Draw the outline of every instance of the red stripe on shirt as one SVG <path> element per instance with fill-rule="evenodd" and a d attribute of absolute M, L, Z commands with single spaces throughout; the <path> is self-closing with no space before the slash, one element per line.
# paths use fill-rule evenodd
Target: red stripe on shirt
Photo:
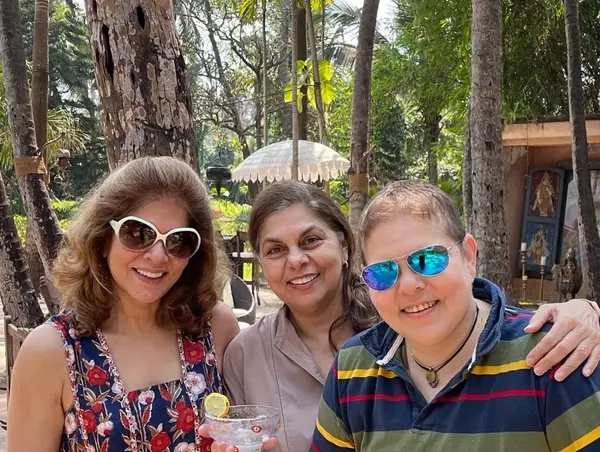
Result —
<path fill-rule="evenodd" d="M 521 389 L 517 390 L 500 391 L 480 394 L 461 394 L 457 396 L 442 396 L 436 400 L 440 402 L 455 402 L 465 400 L 474 401 L 487 400 L 496 398 L 513 397 L 526 397 L 530 396 L 541 397 L 545 397 L 546 393 L 544 390 L 528 389 Z"/>

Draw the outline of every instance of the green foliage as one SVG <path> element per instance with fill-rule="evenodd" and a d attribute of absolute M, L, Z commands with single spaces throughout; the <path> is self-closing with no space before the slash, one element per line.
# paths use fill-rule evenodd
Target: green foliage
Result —
<path fill-rule="evenodd" d="M 240 204 L 221 199 L 211 199 L 211 204 L 214 214 L 214 221 L 215 229 L 219 231 L 224 235 L 233 235 L 239 230 L 246 231 L 249 219 L 251 209 L 250 205 Z"/>
<path fill-rule="evenodd" d="M 298 84 L 297 100 L 298 106 L 298 110 L 302 112 L 303 92 L 303 88 L 306 88 L 309 104 L 316 109 L 315 88 L 313 70 L 313 62 L 311 58 L 307 60 L 298 60 L 297 64 Z M 334 70 L 332 65 L 327 59 L 321 59 L 318 63 L 322 99 L 326 110 L 335 99 L 335 93 L 334 84 L 332 81 L 334 74 Z M 284 96 L 284 101 L 288 103 L 292 103 L 292 86 L 290 80 L 285 87 Z"/>
<path fill-rule="evenodd" d="M 79 203 L 74 201 L 53 201 L 51 203 L 58 218 L 60 227 L 65 230 L 79 207 Z M 27 230 L 27 217 L 19 214 L 13 213 L 13 219 L 19 236 L 23 245 L 25 245 L 26 234 Z M 13 204 L 13 211 L 18 210 L 17 206 Z"/>

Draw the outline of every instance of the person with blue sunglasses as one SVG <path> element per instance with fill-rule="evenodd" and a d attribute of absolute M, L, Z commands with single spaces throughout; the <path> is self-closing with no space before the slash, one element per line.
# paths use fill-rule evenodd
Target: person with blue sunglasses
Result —
<path fill-rule="evenodd" d="M 438 188 L 421 181 L 397 181 L 373 197 L 363 213 L 358 234 L 366 265 L 361 273 L 371 292 L 371 298 L 384 322 L 349 340 L 337 354 L 323 392 L 312 447 L 313 452 L 353 451 L 375 452 L 403 450 L 431 452 L 469 450 L 537 452 L 546 451 L 600 451 L 600 371 L 585 378 L 585 370 L 573 373 L 560 384 L 555 380 L 556 367 L 548 374 L 539 374 L 527 364 L 527 355 L 544 337 L 550 328 L 546 324 L 538 334 L 526 334 L 525 329 L 533 314 L 508 305 L 501 289 L 492 282 L 476 276 L 477 241 L 463 227 L 458 210 L 451 199 Z"/>
<path fill-rule="evenodd" d="M 352 335 L 366 330 L 380 321 L 358 269 L 354 235 L 346 218 L 337 204 L 318 187 L 298 181 L 284 181 L 270 184 L 254 201 L 248 232 L 253 248 L 261 263 L 264 277 L 272 290 L 284 303 L 284 307 L 274 314 L 266 316 L 237 336 L 227 348 L 223 362 L 225 383 L 232 404 L 260 404 L 280 407 L 282 415 L 282 427 L 277 437 L 280 442 L 272 449 L 265 445 L 262 449 L 289 452 L 305 451 L 310 448 L 318 406 L 327 374 L 332 365 L 335 353 Z M 598 316 L 584 300 L 574 300 L 567 303 L 543 306 L 532 320 L 529 332 L 537 331 L 548 318 L 556 322 L 551 333 L 531 351 L 528 362 L 541 375 L 570 354 L 561 371 L 565 376 L 574 371 L 588 356 L 587 369 L 593 371 L 600 356 L 600 346 L 591 352 L 600 342 Z M 411 257 L 412 265 L 427 264 L 425 271 L 429 271 L 430 258 L 444 263 L 443 251 L 436 248 L 426 254 L 418 253 Z M 215 443 L 210 447 L 213 452 L 235 451 L 232 446 Z M 201 434 L 208 435 L 207 426 L 201 426 Z"/>

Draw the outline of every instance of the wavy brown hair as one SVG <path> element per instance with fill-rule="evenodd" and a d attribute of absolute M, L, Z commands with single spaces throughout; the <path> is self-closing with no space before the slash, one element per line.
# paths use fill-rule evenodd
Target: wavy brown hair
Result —
<path fill-rule="evenodd" d="M 274 183 L 262 191 L 255 200 L 249 222 L 249 239 L 255 251 L 259 252 L 259 238 L 261 227 L 270 215 L 284 210 L 298 204 L 305 206 L 338 235 L 340 242 L 347 247 L 348 255 L 348 265 L 342 269 L 343 285 L 342 296 L 343 312 L 341 316 L 332 323 L 329 332 L 329 342 L 333 351 L 338 350 L 332 338 L 334 331 L 349 321 L 356 333 L 371 327 L 379 321 L 379 316 L 371 301 L 368 289 L 358 274 L 355 238 L 348 221 L 336 203 L 318 187 L 300 181 L 283 181 Z"/>
<path fill-rule="evenodd" d="M 63 308 L 74 312 L 78 328 L 82 334 L 91 334 L 107 319 L 116 300 L 113 291 L 113 280 L 108 267 L 105 255 L 114 232 L 109 224 L 109 220 L 119 220 L 149 202 L 159 199 L 178 200 L 188 209 L 190 226 L 198 231 L 202 239 L 200 249 L 189 261 L 180 278 L 162 298 L 157 313 L 158 324 L 171 326 L 190 333 L 197 333 L 206 331 L 212 310 L 220 298 L 225 282 L 229 275 L 229 263 L 214 230 L 208 192 L 199 177 L 187 163 L 172 157 L 144 157 L 132 161 L 113 171 L 102 184 L 90 193 L 80 208 L 77 216 L 67 229 L 64 243 L 58 254 L 53 270 L 53 283 L 62 296 Z"/>

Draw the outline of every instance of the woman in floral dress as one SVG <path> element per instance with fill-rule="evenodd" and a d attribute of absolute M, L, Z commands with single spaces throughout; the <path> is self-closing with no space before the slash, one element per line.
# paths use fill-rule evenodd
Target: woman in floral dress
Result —
<path fill-rule="evenodd" d="M 30 333 L 20 350 L 13 374 L 9 411 L 8 450 L 13 451 L 115 451 L 188 452 L 210 450 L 209 441 L 198 435 L 201 402 L 207 393 L 224 391 L 218 367 L 228 342 L 240 331 L 234 315 L 226 305 L 217 301 L 228 273 L 226 259 L 215 239 L 207 191 L 197 175 L 187 164 L 169 157 L 135 159 L 112 173 L 81 207 L 78 218 L 70 225 L 54 269 L 54 284 L 61 293 L 64 311 Z"/>

